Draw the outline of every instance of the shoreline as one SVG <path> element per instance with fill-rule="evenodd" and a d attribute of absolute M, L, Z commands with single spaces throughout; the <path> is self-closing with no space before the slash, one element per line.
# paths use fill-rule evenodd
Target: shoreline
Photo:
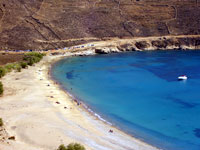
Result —
<path fill-rule="evenodd" d="M 76 105 L 73 101 L 71 97 L 49 78 L 48 72 L 51 65 L 64 57 L 62 56 L 46 56 L 45 60 L 44 60 L 35 66 L 16 74 L 13 72 L 4 77 L 3 81 L 7 90 L 11 87 L 7 83 L 12 83 L 12 79 L 14 79 L 13 85 L 17 86 L 21 85 L 22 87 L 15 89 L 15 88 L 8 92 L 1 98 L 0 105 L 1 106 L 0 110 L 1 116 L 5 122 L 5 128 L 9 135 L 13 135 L 16 137 L 16 141 L 9 141 L 9 144 L 5 144 L 0 143 L 0 148 L 4 149 L 7 148 L 8 150 L 13 148 L 21 150 L 32 147 L 30 149 L 38 148 L 38 150 L 54 149 L 61 144 L 68 144 L 75 141 L 84 145 L 87 150 L 107 150 L 115 149 L 124 150 L 128 149 L 145 150 L 158 150 L 158 149 L 142 141 L 133 137 L 114 127 L 107 124 L 93 116 L 90 113 Z M 30 109 L 17 108 L 22 102 L 24 106 Z M 39 108 L 45 104 L 45 113 Z M 31 81 L 26 74 L 30 75 L 35 82 Z M 23 85 L 15 82 L 24 82 L 29 85 Z M 16 80 L 19 76 L 24 76 L 23 79 Z M 25 119 L 27 114 L 30 114 L 28 121 Z M 34 98 L 35 96 L 39 97 L 35 103 Z M 111 128 L 115 133 L 108 133 Z M 11 110 L 3 109 L 11 106 Z M 34 88 L 34 92 L 30 92 L 32 88 Z M 20 98 L 24 101 L 15 100 Z M 25 94 L 21 89 L 21 88 L 25 90 Z M 46 133 L 53 134 L 50 136 Z M 47 110 L 49 114 L 45 114 Z M 63 108 L 67 106 L 67 109 Z M 54 137 L 60 137 L 57 139 Z M 119 139 L 121 143 L 118 143 Z M 50 86 L 46 85 L 50 84 Z"/>
<path fill-rule="evenodd" d="M 76 107 L 81 109 L 81 110 L 85 111 L 94 117 L 95 117 L 105 123 L 112 126 L 113 125 L 109 122 L 105 120 L 99 115 L 94 112 L 94 111 L 89 108 L 90 107 L 86 105 L 83 101 L 79 99 L 75 96 L 69 92 L 69 90 L 63 88 L 61 84 L 57 83 L 57 82 L 50 73 L 50 75 L 48 75 L 50 79 L 51 80 L 52 80 L 54 84 L 58 86 L 59 89 L 65 92 L 66 92 L 66 94 L 71 98 L 72 104 L 73 102 L 75 106 L 76 104 Z M 54 62 L 55 63 L 58 61 Z"/>
<path fill-rule="evenodd" d="M 76 97 L 67 90 L 62 87 L 61 84 L 57 83 L 55 82 L 57 82 L 53 77 L 51 73 L 52 66 L 59 61 L 65 58 L 69 57 L 82 56 L 83 53 L 80 54 L 79 51 L 76 55 L 76 53 L 69 56 L 61 56 L 61 57 L 57 59 L 52 61 L 48 71 L 51 72 L 48 75 L 49 79 L 55 84 L 53 85 L 58 87 L 57 88 L 65 93 L 70 97 L 71 101 L 75 107 L 81 111 L 81 113 L 86 113 L 89 117 L 97 119 L 98 122 L 103 124 L 113 129 L 115 130 L 113 131 L 119 132 L 128 136 L 141 143 L 149 146 L 155 148 L 155 150 L 160 150 L 160 149 L 151 145 L 150 144 L 143 141 L 123 131 L 116 127 L 111 123 L 100 116 L 99 114 L 95 113 L 95 111 L 91 110 L 84 102 Z M 88 53 L 87 52 L 83 52 L 85 53 L 84 56 L 88 56 L 96 55 L 98 53 L 91 53 L 88 55 Z M 80 104 L 78 106 L 78 103 L 82 103 Z"/>
<path fill-rule="evenodd" d="M 48 71 L 51 72 L 48 75 L 49 79 L 57 86 L 59 90 L 61 90 L 67 94 L 70 98 L 72 103 L 73 103 L 75 107 L 81 111 L 81 113 L 87 113 L 87 114 L 89 117 L 97 119 L 98 122 L 102 123 L 111 128 L 114 129 L 115 132 L 119 132 L 132 138 L 137 141 L 149 146 L 155 148 L 155 150 L 160 150 L 160 149 L 150 144 L 143 141 L 144 140 L 139 139 L 128 133 L 122 130 L 115 126 L 111 123 L 103 118 L 98 114 L 94 111 L 81 100 L 79 99 L 68 91 L 69 90 L 64 89 L 61 84 L 57 83 L 57 81 L 53 78 L 52 73 L 51 75 L 53 65 L 61 60 L 66 58 L 68 57 L 83 56 L 83 55 L 79 53 L 77 54 L 73 54 L 70 56 L 65 56 L 55 60 L 52 62 L 51 63 L 50 67 Z M 88 55 L 87 51 L 84 56 L 90 56 L 98 54 L 96 53 L 92 53 Z"/>
<path fill-rule="evenodd" d="M 52 69 L 53 65 L 59 61 L 68 57 L 69 56 L 65 56 L 65 57 L 58 59 L 52 62 L 49 68 L 48 78 L 53 81 L 54 85 L 57 85 L 59 89 L 65 92 L 66 92 L 66 93 L 71 99 L 72 103 L 75 103 L 76 106 L 82 110 L 85 111 L 94 117 L 95 117 L 104 123 L 113 127 L 115 126 L 111 125 L 113 124 L 103 118 L 101 116 L 91 109 L 90 108 L 87 104 L 86 104 L 80 99 L 75 96 L 69 92 L 69 90 L 63 88 L 61 84 L 57 83 L 56 79 L 54 79 L 52 73 Z M 72 57 L 74 57 L 73 55 Z M 128 134 L 127 132 L 126 134 Z M 129 136 L 131 136 L 130 134 Z"/>

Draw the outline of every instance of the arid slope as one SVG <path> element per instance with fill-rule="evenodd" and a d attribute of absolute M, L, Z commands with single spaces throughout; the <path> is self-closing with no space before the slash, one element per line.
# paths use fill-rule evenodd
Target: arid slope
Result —
<path fill-rule="evenodd" d="M 70 45 L 75 44 L 75 41 L 66 41 L 70 39 L 89 38 L 88 39 L 76 41 L 76 43 L 81 43 L 87 40 L 97 40 L 91 38 L 117 37 L 121 38 L 128 37 L 141 37 L 167 35 L 189 35 L 200 34 L 200 0 L 0 0 L 0 49 L 44 49 L 59 48 Z"/>

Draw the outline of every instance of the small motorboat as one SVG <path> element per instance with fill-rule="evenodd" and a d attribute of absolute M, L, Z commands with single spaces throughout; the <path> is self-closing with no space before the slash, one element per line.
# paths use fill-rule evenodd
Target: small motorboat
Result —
<path fill-rule="evenodd" d="M 178 77 L 178 80 L 187 80 L 187 76 L 186 75 L 182 75 Z"/>

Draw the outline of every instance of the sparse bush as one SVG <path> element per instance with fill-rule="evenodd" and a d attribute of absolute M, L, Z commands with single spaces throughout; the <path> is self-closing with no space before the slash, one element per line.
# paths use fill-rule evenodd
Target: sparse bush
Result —
<path fill-rule="evenodd" d="M 27 68 L 28 66 L 29 65 L 25 62 L 21 62 L 20 64 L 22 68 Z"/>
<path fill-rule="evenodd" d="M 3 126 L 3 121 L 1 117 L 0 120 L 0 127 Z"/>
<path fill-rule="evenodd" d="M 6 72 L 5 68 L 1 67 L 0 68 L 0 78 L 3 77 L 6 73 Z"/>
<path fill-rule="evenodd" d="M 62 143 L 62 146 L 61 144 L 57 150 L 85 150 L 84 146 L 80 145 L 82 144 L 74 143 L 69 144 L 66 148 Z"/>
<path fill-rule="evenodd" d="M 3 89 L 3 85 L 1 81 L 0 84 L 0 95 L 2 95 L 4 90 Z"/>
<path fill-rule="evenodd" d="M 11 72 L 14 67 L 14 64 L 8 64 L 4 66 L 4 68 L 6 72 L 6 73 Z"/>

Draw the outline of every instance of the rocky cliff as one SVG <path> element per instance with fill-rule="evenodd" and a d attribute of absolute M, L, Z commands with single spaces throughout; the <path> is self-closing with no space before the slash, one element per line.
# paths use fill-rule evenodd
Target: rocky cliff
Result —
<path fill-rule="evenodd" d="M 152 36 L 175 35 L 196 35 L 200 34 L 200 0 L 0 0 L 0 49 L 45 49 L 60 48 L 74 44 L 82 43 L 86 41 L 95 41 L 107 37 L 117 37 L 121 38 L 130 37 L 143 37 Z M 155 45 L 160 43 L 154 43 Z"/>

